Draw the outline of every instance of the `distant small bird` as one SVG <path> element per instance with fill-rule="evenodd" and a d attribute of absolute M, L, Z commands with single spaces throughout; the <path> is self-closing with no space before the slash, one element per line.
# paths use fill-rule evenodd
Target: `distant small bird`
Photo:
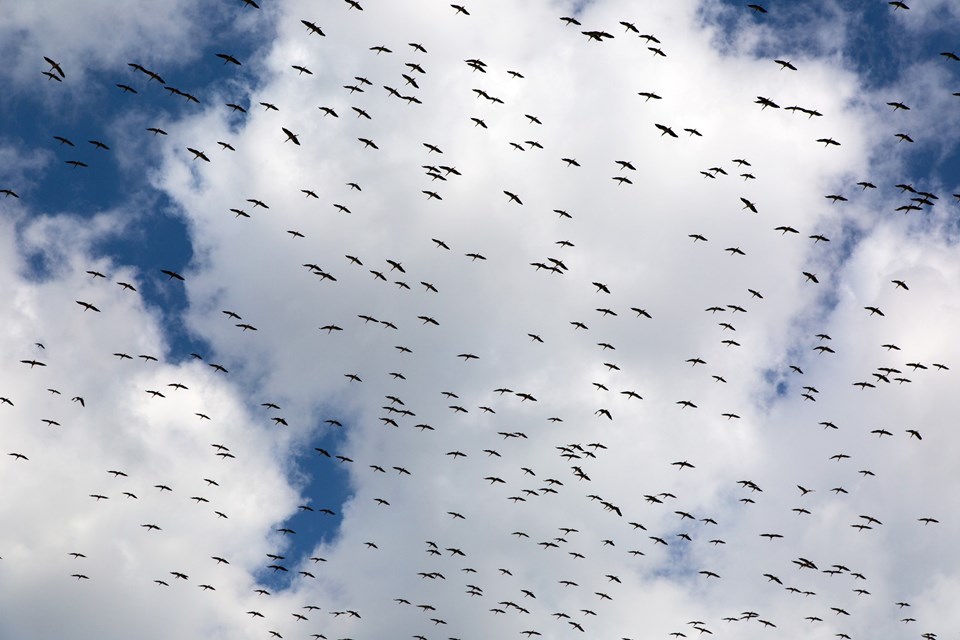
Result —
<path fill-rule="evenodd" d="M 65 74 L 61 66 L 55 61 L 47 56 L 43 56 L 44 60 L 50 65 L 50 70 L 56 72 L 61 78 L 65 78 Z"/>
<path fill-rule="evenodd" d="M 661 137 L 664 135 L 668 135 L 674 138 L 680 137 L 668 126 L 656 123 L 655 124 L 656 128 L 661 131 Z"/>
<path fill-rule="evenodd" d="M 228 54 L 221 53 L 217 53 L 215 56 L 224 60 L 224 64 L 231 63 L 237 66 L 241 66 L 241 62 L 233 56 Z"/>
<path fill-rule="evenodd" d="M 160 272 L 168 276 L 168 279 L 175 279 L 181 281 L 185 280 L 183 276 L 176 272 L 170 270 L 162 269 Z"/>

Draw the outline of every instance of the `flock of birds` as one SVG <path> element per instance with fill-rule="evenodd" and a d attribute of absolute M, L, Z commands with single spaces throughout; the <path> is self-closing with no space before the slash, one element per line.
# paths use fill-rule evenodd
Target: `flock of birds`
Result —
<path fill-rule="evenodd" d="M 582 489 L 606 474 L 605 459 L 617 445 L 593 434 L 578 442 L 558 442 L 494 416 L 543 403 L 539 390 L 499 385 L 475 408 L 456 391 L 442 390 L 438 406 L 414 408 L 403 392 L 408 375 L 400 366 L 384 373 L 390 385 L 378 418 L 384 428 L 436 438 L 451 469 L 472 460 L 470 469 L 482 469 L 466 486 L 495 493 L 507 505 L 539 504 L 560 493 L 614 535 L 592 542 L 547 506 L 512 531 L 489 531 L 461 508 L 441 509 L 449 527 L 475 527 L 497 545 L 525 554 L 546 553 L 541 573 L 563 588 L 563 599 L 544 597 L 542 577 L 514 576 L 514 568 L 483 564 L 466 545 L 432 536 L 419 550 L 393 549 L 420 558 L 421 569 L 406 577 L 411 588 L 373 611 L 349 603 L 333 607 L 320 601 L 282 612 L 269 602 L 280 594 L 260 584 L 236 616 L 250 618 L 250 637 L 365 639 L 370 618 L 396 619 L 395 629 L 416 628 L 412 638 L 462 640 L 490 635 L 460 620 L 485 614 L 516 635 L 555 637 L 597 635 L 598 619 L 614 615 L 614 602 L 644 571 L 642 562 L 681 563 L 687 546 L 721 549 L 727 546 L 722 522 L 685 504 L 683 494 L 672 486 L 613 497 Z M 796 556 L 789 564 L 753 578 L 805 601 L 805 624 L 831 624 L 837 637 L 854 640 L 843 624 L 871 594 L 869 576 L 841 562 Z M 230 500 L 220 500 L 219 464 L 242 464 L 241 446 L 211 443 L 211 471 L 185 493 L 171 481 L 141 482 L 133 469 L 104 469 L 109 489 L 97 488 L 86 494 L 92 511 L 107 503 L 179 500 L 207 508 L 210 518 L 230 523 Z M 399 47 L 377 44 L 367 47 L 369 56 L 407 56 L 397 77 L 372 79 L 360 72 L 345 75 L 343 90 L 350 101 L 382 88 L 390 99 L 413 105 L 423 104 L 417 92 L 429 73 L 429 43 L 412 42 Z M 296 267 L 334 288 L 344 278 L 363 278 L 398 292 L 420 289 L 423 296 L 445 296 L 444 286 L 428 276 L 412 276 L 416 269 L 393 256 L 378 260 L 345 254 L 342 272 L 311 261 Z M 236 119 L 251 117 L 250 110 L 282 114 L 282 106 L 252 97 L 210 107 L 208 98 L 169 84 L 164 74 L 131 61 L 128 77 L 114 87 L 131 99 L 157 88 L 193 107 L 222 109 Z M 422 471 L 404 463 L 390 464 L 325 445 L 314 447 L 318 462 L 379 476 L 383 493 L 369 500 L 377 510 L 397 509 L 388 496 L 392 485 L 414 480 Z M 669 635 L 677 638 L 741 634 L 748 630 L 788 628 L 794 623 L 764 612 L 743 609 L 718 619 L 679 621 Z M 926 375 L 948 375 L 950 365 L 908 357 L 880 367 L 849 383 L 860 390 L 919 382 Z M 588 45 L 624 38 L 636 39 L 654 59 L 669 58 L 669 44 L 630 21 L 620 21 L 620 33 L 584 27 L 578 17 L 560 16 L 569 38 L 585 38 Z M 213 593 L 232 559 L 214 554 L 204 566 L 171 566 L 165 574 L 148 577 L 159 590 L 192 587 Z M 417 195 L 432 206 L 445 200 L 444 186 L 464 175 L 438 142 L 420 142 L 426 183 Z M 350 319 L 333 319 L 315 327 L 327 340 L 377 327 L 396 337 L 396 356 L 414 358 L 401 322 L 363 312 Z M 760 290 L 744 287 L 744 300 L 703 308 L 730 348 L 742 346 L 737 320 L 766 298 Z M 597 323 L 652 321 L 658 311 L 650 307 L 608 304 L 619 296 L 610 282 L 587 279 L 597 299 Z M 51 132 L 60 159 L 73 170 L 92 171 L 112 146 L 99 139 L 81 140 Z M 312 581 L 333 573 L 321 555 L 298 559 L 279 549 L 265 557 L 261 572 Z M 490 445 L 476 451 L 456 447 L 457 437 L 425 416 L 449 412 L 444 422 L 478 414 L 500 427 L 484 435 Z M 591 412 L 600 425 L 616 421 L 625 403 L 643 403 L 645 390 L 611 388 L 609 381 L 591 383 L 608 400 Z M 209 139 L 176 149 L 195 172 L 236 150 L 235 141 Z M 563 251 L 575 252 L 579 238 L 556 240 L 556 253 L 523 266 L 551 278 L 572 273 Z M 71 548 L 65 578 L 81 583 L 94 582 L 110 565 Z M 810 517 L 820 496 L 849 494 L 842 484 L 816 489 L 797 483 L 794 503 L 782 511 Z M 941 196 L 905 181 L 894 186 L 904 196 L 897 213 L 925 212 L 939 203 Z M 746 157 L 698 171 L 702 180 L 720 180 L 734 173 L 748 186 L 760 171 Z M 327 122 L 349 118 L 361 124 L 374 118 L 371 104 L 319 105 L 317 118 Z M 17 360 L 26 379 L 49 380 L 47 346 L 39 341 Z M 785 109 L 809 120 L 825 117 L 815 106 L 780 105 L 776 97 L 756 96 L 754 116 Z M 477 57 L 463 61 L 470 80 L 499 72 L 518 84 L 526 79 L 524 71 L 496 68 Z M 534 446 L 556 452 L 550 474 L 517 464 L 520 452 Z M 257 196 L 228 209 L 238 225 L 272 210 L 270 199 Z M 191 393 L 195 383 L 185 380 L 143 390 L 152 400 L 173 402 Z M 646 123 L 665 141 L 710 135 L 698 128 L 653 121 Z M 880 427 L 868 431 L 871 438 L 903 438 L 902 447 L 925 442 L 919 426 L 896 430 Z M 54 85 L 70 82 L 70 61 L 45 56 L 41 74 Z M 121 349 L 111 354 L 119 367 L 155 367 L 162 358 Z M 854 600 L 818 600 L 817 592 L 836 576 L 847 581 Z M 635 185 L 639 162 L 611 159 L 617 188 Z M 620 372 L 614 340 L 601 334 L 595 344 L 607 373 Z M 744 509 L 764 498 L 760 481 L 739 480 L 736 500 Z M 300 148 L 310 143 L 307 135 L 289 123 L 276 124 L 277 142 Z M 290 427 L 279 401 L 263 399 L 258 408 L 277 429 Z M 234 309 L 222 309 L 222 318 L 244 334 L 265 329 Z M 142 276 L 172 286 L 187 286 L 191 274 L 170 268 Z M 44 455 L 40 451 L 6 450 L 4 455 L 24 473 Z M 865 534 L 885 526 L 875 513 L 864 513 L 843 525 Z M 44 426 L 61 429 L 59 389 L 51 387 Z M 786 536 L 774 528 L 756 532 L 756 541 L 739 541 L 747 555 L 759 544 L 778 543 Z M 338 505 L 302 504 L 297 517 L 337 517 Z M 531 138 L 503 142 L 516 152 L 546 152 L 549 142 Z M 331 27 L 298 17 L 304 39 L 323 39 Z M 889 602 L 908 630 L 925 624 L 910 615 L 910 601 Z M 76 313 L 90 317 L 106 310 L 98 299 L 75 299 Z M 818 333 L 809 347 L 821 357 L 835 353 L 830 334 Z M 368 540 L 355 542 L 371 554 L 381 551 L 389 531 L 371 532 Z M 482 88 L 473 88 L 476 100 L 506 110 L 506 100 Z M 695 473 L 700 461 L 683 459 L 663 463 L 679 475 Z M 194 352 L 192 358 L 220 376 L 231 373 L 226 365 Z M 501 190 L 506 206 L 524 207 L 528 197 L 511 187 Z M 132 522 L 142 535 L 164 536 L 162 521 Z M 561 322 L 577 336 L 597 334 L 583 318 Z M 734 206 L 746 215 L 760 215 L 763 206 L 745 195 Z M 330 417 L 322 428 L 335 435 L 353 428 L 343 417 Z M 342 373 L 345 388 L 371 382 L 367 374 L 354 370 Z M 676 518 L 669 530 L 655 529 L 653 512 L 667 510 Z M 622 640 L 646 636 L 635 620 L 620 624 Z M 426 329 L 440 326 L 443 320 L 426 312 L 408 320 Z M 693 569 L 696 580 L 719 581 L 723 576 L 711 566 Z M 810 286 L 820 284 L 825 274 L 799 268 L 796 275 Z M 243 70 L 245 62 L 231 53 L 215 53 L 222 65 Z M 669 399 L 681 412 L 701 409 L 698 398 Z M 309 242 L 312 235 L 301 227 L 280 230 L 297 243 Z M 464 351 L 452 355 L 469 367 L 489 354 Z M 695 375 L 709 366 L 702 356 L 691 356 L 683 362 Z M 428 238 L 441 256 L 457 253 L 446 239 Z M 96 286 L 109 286 L 111 278 L 95 268 L 85 272 Z M 307 201 L 320 200 L 325 190 L 303 186 L 297 195 Z M 705 233 L 693 232 L 685 240 L 699 249 L 712 244 Z M 916 517 L 916 527 L 939 525 L 939 514 L 922 513 Z M 471 116 L 465 125 L 493 132 L 488 117 Z M 310 60 L 289 65 L 298 76 L 314 76 Z M 896 278 L 889 283 L 890 292 L 909 296 L 910 284 Z M 803 401 L 817 402 L 820 392 L 813 383 L 802 386 Z M 772 60 L 783 73 L 803 73 L 792 60 Z M 665 100 L 655 90 L 637 91 L 641 104 Z M 458 258 L 476 263 L 489 260 L 486 254 L 468 249 Z M 841 146 L 843 141 L 826 135 L 809 141 L 827 148 Z M 274 529 L 284 541 L 299 534 L 289 522 Z M 160 140 L 175 134 L 151 125 L 142 134 Z M 552 159 L 574 172 L 582 166 L 575 156 Z M 77 410 L 107 399 L 71 396 Z M 381 150 L 372 136 L 355 136 L 364 150 Z M 859 192 L 891 187 L 861 179 L 855 186 Z M 520 113 L 533 132 L 543 124 L 540 115 Z M 786 223 L 770 229 L 783 237 L 802 233 Z M 20 201 L 21 188 L 5 184 L 0 194 Z M 140 295 L 138 282 L 116 281 L 127 294 Z M 885 317 L 880 305 L 863 306 L 864 317 Z M 353 180 L 345 185 L 349 194 L 375 188 Z M 814 245 L 830 246 L 825 232 L 807 235 Z M 937 633 L 925 629 L 902 636 L 936 640 Z M 837 192 L 824 197 L 836 205 L 856 196 Z M 344 199 L 330 204 L 339 214 L 354 214 Z M 544 331 L 524 335 L 533 346 L 545 343 Z M 470 19 L 470 7 L 450 4 L 458 18 Z M 891 112 L 911 111 L 911 104 L 891 99 Z M 547 409 L 543 421 L 554 426 L 566 420 Z M 344 0 L 345 11 L 364 12 L 361 1 Z M 560 224 L 574 216 L 565 208 L 552 210 Z M 909 131 L 891 133 L 903 144 L 915 143 Z M 255 0 L 241 0 L 242 11 L 260 11 Z M 957 54 L 946 50 L 940 55 L 949 65 L 960 61 Z M 202 409 L 193 416 L 200 423 L 217 419 Z M 734 258 L 747 253 L 735 244 L 723 250 Z M 898 355 L 902 347 L 891 342 L 881 345 L 885 352 Z M 760 4 L 745 5 L 760 18 L 769 12 Z M 712 382 L 722 385 L 729 381 L 713 366 Z M 840 429 L 831 419 L 819 423 L 825 433 Z M 719 414 L 726 422 L 742 420 L 734 410 Z M 0 397 L 0 408 L 16 406 L 16 397 Z M 888 2 L 892 11 L 910 11 L 904 2 Z M 841 451 L 829 458 L 841 464 L 851 456 Z M 789 375 L 804 375 L 801 365 L 791 364 Z M 876 475 L 866 467 L 850 477 Z M 451 387 L 456 381 L 437 371 Z"/>

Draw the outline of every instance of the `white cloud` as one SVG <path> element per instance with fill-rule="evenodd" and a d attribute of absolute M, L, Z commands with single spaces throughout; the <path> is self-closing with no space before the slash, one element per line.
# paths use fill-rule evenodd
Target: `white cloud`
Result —
<path fill-rule="evenodd" d="M 216 637 L 413 635 L 577 634 L 561 612 L 593 635 L 698 634 L 689 621 L 747 638 L 782 633 L 885 635 L 902 625 L 895 600 L 911 600 L 924 631 L 950 625 L 934 594 L 957 562 L 945 550 L 957 529 L 943 505 L 952 493 L 951 385 L 954 354 L 956 263 L 940 225 L 893 213 L 902 166 L 889 132 L 907 118 L 924 141 L 933 135 L 940 98 L 906 115 L 892 112 L 833 56 L 795 55 L 796 73 L 754 56 L 755 46 L 776 41 L 777 32 L 740 24 L 747 46 L 718 53 L 695 3 L 646 7 L 642 21 L 625 15 L 624 3 L 595 2 L 581 13 L 582 27 L 563 26 L 556 5 L 485 2 L 463 16 L 446 7 L 368 1 L 362 12 L 334 6 L 322 19 L 307 2 L 275 8 L 277 41 L 245 64 L 260 75 L 208 90 L 198 115 L 167 124 L 152 182 L 183 208 L 195 256 L 185 275 L 187 328 L 211 347 L 205 362 L 170 363 L 162 326 L 137 295 L 83 272 L 92 268 L 135 284 L 155 277 L 89 254 L 98 237 L 117 232 L 121 215 L 110 211 L 85 224 L 60 216 L 25 225 L 18 250 L 7 233 L 6 273 L 23 272 L 23 253 L 41 250 L 58 265 L 42 284 L 11 278 L 5 352 L 19 354 L 3 372 L 19 426 L 4 447 L 29 454 L 29 462 L 7 460 L 2 473 L 35 498 L 7 497 L 0 510 L 25 524 L 0 536 L 2 566 L 24 597 L 46 590 L 59 615 L 28 623 L 9 602 L 0 624 L 42 638 L 76 618 L 104 637 L 209 633 Z M 351 492 L 337 536 L 312 552 L 326 562 L 288 559 L 292 587 L 261 598 L 251 592 L 266 553 L 288 548 L 275 529 L 305 501 L 287 473 L 295 453 L 332 428 L 325 418 L 343 421 L 335 452 L 353 461 L 316 460 L 348 469 Z M 942 72 L 925 68 L 895 97 L 916 102 L 944 84 Z M 666 59 L 617 24 L 622 18 L 659 37 Z M 122 590 L 126 609 L 114 621 L 89 612 Z M 275 428 L 258 405 L 269 398 L 280 403 L 288 428 Z M 51 523 L 38 508 L 54 509 L 70 539 L 43 534 Z M 224 105 L 240 95 L 255 86 L 242 121 Z M 885 365 L 912 382 L 887 384 L 872 374 Z M 722 621 L 748 610 L 777 625 L 774 631 L 754 620 Z M 600 45 L 579 33 L 591 28 L 617 35 Z M 420 98 L 419 106 L 389 96 L 383 84 Z M 211 443 L 225 443 L 238 458 L 218 461 Z M 183 613 L 174 621 L 156 617 L 157 602 Z M 49 367 L 30 370 L 14 360 L 49 358 Z M 91 579 L 74 585 L 68 574 L 88 565 Z M 328 35 L 310 34 L 301 20 L 314 20 Z M 790 105 L 819 111 L 821 118 L 785 110 Z M 470 57 L 487 62 L 487 74 L 469 68 Z M 74 549 L 91 550 L 86 561 L 65 556 Z M 295 132 L 302 145 L 286 142 L 281 126 Z M 194 160 L 187 147 L 203 150 L 212 161 Z M 121 467 L 131 477 L 112 479 L 105 470 Z M 662 136 L 655 123 L 669 125 L 680 137 Z M 564 263 L 563 274 L 530 265 Z M 43 417 L 62 420 L 58 429 L 35 423 Z M 848 567 L 838 576 L 821 573 L 835 563 Z M 793 561 L 803 557 L 819 569 L 800 569 Z M 758 95 L 782 107 L 760 109 Z M 161 533 L 136 526 L 156 520 Z"/>

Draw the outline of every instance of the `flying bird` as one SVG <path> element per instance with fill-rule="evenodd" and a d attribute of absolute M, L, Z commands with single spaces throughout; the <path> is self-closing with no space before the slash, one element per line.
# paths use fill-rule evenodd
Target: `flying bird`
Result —
<path fill-rule="evenodd" d="M 673 129 L 668 126 L 660 124 L 655 124 L 656 128 L 661 131 L 661 137 L 664 135 L 668 135 L 674 138 L 680 137 L 673 131 Z"/>
<path fill-rule="evenodd" d="M 221 53 L 217 53 L 216 56 L 224 61 L 225 66 L 228 62 L 237 66 L 241 66 L 241 62 L 233 56 L 228 54 Z"/>
<path fill-rule="evenodd" d="M 54 71 L 61 78 L 65 78 L 65 74 L 60 64 L 47 56 L 43 56 L 44 60 L 50 65 L 50 71 Z"/>

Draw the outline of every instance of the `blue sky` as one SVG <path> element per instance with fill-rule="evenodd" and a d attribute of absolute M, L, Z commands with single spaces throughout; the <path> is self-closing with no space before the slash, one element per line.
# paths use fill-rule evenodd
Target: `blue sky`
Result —
<path fill-rule="evenodd" d="M 593 566 L 615 566 L 628 543 L 616 520 L 598 517 L 555 447 L 572 442 L 610 441 L 604 464 L 584 455 L 593 490 L 672 537 L 679 529 L 672 513 L 649 512 L 636 496 L 671 491 L 691 513 L 719 513 L 732 544 L 675 546 L 623 571 L 631 591 L 656 585 L 657 631 L 677 630 L 696 596 L 704 617 L 756 597 L 790 631 L 799 606 L 731 568 L 751 552 L 753 527 L 788 530 L 791 552 L 767 546 L 747 563 L 753 568 L 838 545 L 881 577 L 875 592 L 895 597 L 898 544 L 913 535 L 917 505 L 904 487 L 863 487 L 851 502 L 824 502 L 815 528 L 768 504 L 748 513 L 728 498 L 743 464 L 785 505 L 799 483 L 818 483 L 817 499 L 828 500 L 838 468 L 825 454 L 850 449 L 898 478 L 924 459 L 903 429 L 928 424 L 940 456 L 914 481 L 923 487 L 950 465 L 950 369 L 909 371 L 903 361 L 951 360 L 957 199 L 960 63 L 940 54 L 959 51 L 956 8 L 942 1 L 896 10 L 887 2 L 763 3 L 767 14 L 728 0 L 643 8 L 612 0 L 469 6 L 470 15 L 426 3 L 285 3 L 263 0 L 260 10 L 225 0 L 209 8 L 132 6 L 113 16 L 127 30 L 110 35 L 90 20 L 112 9 L 20 8 L 0 23 L 11 50 L 0 132 L 0 185 L 21 197 L 0 199 L 8 244 L 9 354 L 43 341 L 54 367 L 25 376 L 20 355 L 4 364 L 2 380 L 21 421 L 68 415 L 91 433 L 75 477 L 92 479 L 94 464 L 124 463 L 134 477 L 213 473 L 192 443 L 228 441 L 239 461 L 219 505 L 230 505 L 232 533 L 189 522 L 185 511 L 171 509 L 169 547 L 122 541 L 126 566 L 90 598 L 129 588 L 132 613 L 121 622 L 90 621 L 90 632 L 117 638 L 152 624 L 139 607 L 146 597 L 127 585 L 137 566 L 158 565 L 194 541 L 237 548 L 230 575 L 196 568 L 218 582 L 216 607 L 196 604 L 172 632 L 296 636 L 286 610 L 319 600 L 326 611 L 363 608 L 363 623 L 334 615 L 317 633 L 373 637 L 387 628 L 426 634 L 424 621 L 398 612 L 369 623 L 383 596 L 416 587 L 463 633 L 486 618 L 431 581 L 378 578 L 442 570 L 450 588 L 462 581 L 446 547 L 471 547 L 469 564 L 509 563 L 556 608 L 571 605 L 570 592 L 555 591 L 556 571 L 593 584 L 584 566 L 543 561 L 500 530 L 529 529 L 537 542 L 559 521 L 578 521 L 586 537 L 617 537 L 615 550 L 584 542 Z M 935 596 L 960 587 L 924 579 L 919 568 L 902 581 L 943 636 L 958 623 Z M 813 441 L 803 435 L 827 418 L 869 433 L 877 421 L 894 421 L 902 449 L 893 454 L 859 432 Z M 894 493 L 887 529 L 865 546 L 846 538 L 849 513 L 881 509 L 884 490 Z M 893 637 L 894 613 L 858 599 L 861 617 L 832 631 Z M 284 622 L 245 620 L 256 584 L 275 593 Z M 76 363 L 72 357 L 155 348 L 159 364 Z M 911 381 L 885 387 L 867 404 L 850 383 L 874 377 L 886 365 Z M 23 431 L 9 435 L 0 448 L 67 451 L 69 442 Z M 683 588 L 706 564 L 738 575 L 723 592 Z M 40 554 L 14 532 L 0 539 L 0 570 Z M 622 637 L 628 626 L 627 591 L 592 628 Z M 937 194 L 936 203 L 904 215 L 900 182 Z M 89 386 L 87 418 L 47 387 Z M 159 405 L 143 389 L 188 379 L 190 391 Z M 43 624 L 9 623 L 27 635 L 65 629 L 67 606 Z M 71 501 L 65 518 L 111 527 L 122 515 L 96 516 Z M 666 58 L 654 57 L 621 20 L 659 37 Z M 564 636 L 545 609 L 531 617 L 546 637 Z M 667 462 L 690 457 L 702 471 L 679 478 Z M 542 478 L 566 474 L 561 498 L 543 492 Z M 63 82 L 45 78 L 45 55 L 61 63 Z M 42 475 L 0 477 L 51 491 Z M 506 577 L 476 577 L 509 600 Z M 836 355 L 817 354 L 817 333 L 831 334 Z M 754 180 L 741 179 L 734 157 L 751 157 Z M 748 313 L 704 313 L 710 304 L 743 305 Z M 496 631 L 519 634 L 523 625 L 505 614 Z M 268 570 L 267 552 L 283 555 L 287 573 Z M 296 572 L 326 557 L 315 583 Z M 422 556 L 422 540 L 441 540 L 441 556 Z M 703 132 L 663 137 L 654 123 Z M 580 34 L 591 28 L 616 35 L 599 45 Z M 420 106 L 397 100 L 383 86 L 423 98 Z M 824 112 L 814 119 L 782 108 L 794 103 Z M 24 516 L 27 505 L 0 503 L 10 517 Z M 751 100 L 761 94 L 782 107 L 762 110 Z M 303 267 L 312 262 L 337 279 L 328 282 Z M 163 90 L 166 85 L 197 96 L 199 105 Z M 132 68 L 134 62 L 164 77 L 165 85 Z M 619 392 L 627 387 L 645 398 L 630 405 Z M 489 73 L 464 65 L 470 57 L 485 60 Z M 800 397 L 804 385 L 817 387 L 816 403 Z M 104 313 L 82 312 L 75 301 L 93 302 Z M 640 171 L 630 172 L 613 161 L 629 157 Z M 902 345 L 904 354 L 878 349 L 885 341 Z M 634 318 L 633 305 L 652 310 L 652 318 Z M 231 372 L 216 377 L 209 363 L 224 363 Z M 280 127 L 294 131 L 302 144 L 290 145 Z M 843 141 L 837 149 L 816 142 L 825 136 Z M 193 159 L 187 147 L 202 150 L 212 162 Z M 315 22 L 327 35 L 311 34 L 302 21 Z M 465 525 L 449 512 L 473 511 Z M 643 103 L 642 89 L 666 98 Z M 135 281 L 136 293 L 113 284 Z"/>

